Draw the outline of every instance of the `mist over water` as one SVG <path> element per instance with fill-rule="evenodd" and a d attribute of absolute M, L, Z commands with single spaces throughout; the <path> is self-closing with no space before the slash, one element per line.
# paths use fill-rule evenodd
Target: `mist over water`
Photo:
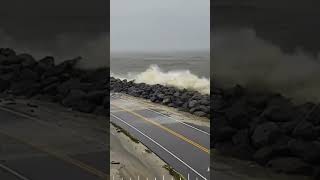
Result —
<path fill-rule="evenodd" d="M 319 81 L 320 73 L 320 62 L 318 58 L 298 48 L 295 49 L 293 53 L 284 53 L 280 47 L 258 37 L 255 30 L 250 28 L 234 28 L 230 29 L 219 29 L 215 31 L 212 53 L 213 53 L 213 63 L 211 71 L 212 71 L 214 80 L 223 86 L 229 87 L 238 84 L 254 89 L 263 90 L 268 90 L 274 92 L 278 92 L 297 101 L 320 101 L 320 85 Z"/>

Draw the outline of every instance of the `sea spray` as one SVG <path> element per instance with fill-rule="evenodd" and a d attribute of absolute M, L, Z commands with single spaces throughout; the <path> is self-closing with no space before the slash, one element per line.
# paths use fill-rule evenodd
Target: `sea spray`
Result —
<path fill-rule="evenodd" d="M 152 85 L 155 84 L 159 84 L 167 86 L 173 86 L 178 88 L 183 89 L 183 88 L 191 90 L 195 90 L 203 94 L 210 94 L 210 80 L 204 77 L 200 77 L 194 74 L 188 70 L 177 70 L 169 71 L 165 72 L 161 70 L 159 66 L 155 65 L 151 65 L 150 67 L 143 72 L 137 73 L 129 73 L 126 75 L 120 75 L 112 73 L 111 72 L 111 76 L 121 79 L 124 79 L 133 80 L 137 83 L 144 83 Z"/>
<path fill-rule="evenodd" d="M 320 85 L 319 81 L 320 73 L 320 63 L 319 59 L 297 49 L 295 53 L 289 54 L 285 54 L 280 48 L 275 46 L 271 43 L 258 38 L 253 30 L 249 29 L 243 29 L 238 31 L 225 32 L 216 32 L 212 51 L 214 62 L 211 67 L 211 71 L 213 75 L 213 79 L 221 85 L 228 87 L 233 86 L 237 84 L 254 89 L 278 92 L 299 102 L 306 101 L 320 101 Z"/>

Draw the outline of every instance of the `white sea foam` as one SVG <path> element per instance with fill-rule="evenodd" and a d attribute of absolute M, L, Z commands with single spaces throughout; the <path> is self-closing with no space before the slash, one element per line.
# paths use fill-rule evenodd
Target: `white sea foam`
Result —
<path fill-rule="evenodd" d="M 188 70 L 182 70 L 166 71 L 166 72 L 160 69 L 159 66 L 155 65 L 151 65 L 149 68 L 142 72 L 138 73 L 129 73 L 126 75 L 117 75 L 113 73 L 111 73 L 112 76 L 117 78 L 124 79 L 133 80 L 138 83 L 144 83 L 153 85 L 154 84 L 159 84 L 167 86 L 173 86 L 181 89 L 185 88 L 186 89 L 195 90 L 203 94 L 210 94 L 210 80 L 204 77 L 200 77 L 194 74 Z"/>

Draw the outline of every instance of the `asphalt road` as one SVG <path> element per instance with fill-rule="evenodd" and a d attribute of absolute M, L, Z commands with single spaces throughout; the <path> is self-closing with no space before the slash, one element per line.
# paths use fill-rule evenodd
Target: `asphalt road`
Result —
<path fill-rule="evenodd" d="M 187 179 L 210 179 L 210 171 L 208 171 L 210 164 L 210 131 L 208 127 L 193 126 L 193 125 L 184 123 L 161 113 L 157 109 L 151 108 L 147 105 L 143 103 L 139 103 L 118 97 L 111 97 L 111 116 L 110 120 L 127 131 L 145 145 L 167 163 Z"/>
<path fill-rule="evenodd" d="M 99 147 L 104 146 L 92 140 L 86 139 L 77 135 L 68 128 L 59 127 L 44 121 L 37 121 L 12 111 L 0 108 L 0 179 L 7 180 L 76 180 L 88 180 L 109 179 L 107 173 L 107 158 L 107 150 Z"/>

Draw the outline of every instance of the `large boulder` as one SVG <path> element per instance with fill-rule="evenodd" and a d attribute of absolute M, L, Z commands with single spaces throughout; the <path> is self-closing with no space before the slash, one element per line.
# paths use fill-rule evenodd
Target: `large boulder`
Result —
<path fill-rule="evenodd" d="M 69 107 L 72 106 L 76 106 L 81 101 L 85 99 L 87 95 L 84 91 L 77 89 L 71 89 L 66 98 L 62 101 L 62 104 Z"/>
<path fill-rule="evenodd" d="M 231 127 L 225 126 L 227 127 L 222 127 L 214 131 L 213 134 L 215 138 L 213 139 L 216 141 L 223 141 L 230 140 L 232 136 L 236 133 L 236 129 L 235 129 Z"/>
<path fill-rule="evenodd" d="M 58 92 L 63 95 L 66 95 L 70 90 L 75 89 L 79 89 L 83 91 L 88 91 L 86 90 L 90 89 L 90 84 L 86 83 L 83 83 L 79 80 L 81 79 L 76 78 L 74 79 L 70 79 L 62 83 L 61 84 L 58 88 Z"/>
<path fill-rule="evenodd" d="M 0 54 L 4 56 L 15 56 L 16 54 L 16 53 L 13 49 L 7 48 L 0 48 Z"/>
<path fill-rule="evenodd" d="M 213 132 L 212 131 L 212 136 L 215 137 L 211 139 L 215 141 L 215 142 L 219 142 L 230 141 L 232 140 L 233 135 L 237 133 L 237 129 L 234 128 L 229 126 L 227 121 L 225 117 L 225 116 L 217 114 L 213 120 L 212 124 L 215 124 L 215 128 Z"/>
<path fill-rule="evenodd" d="M 309 117 L 308 115 L 306 120 L 313 123 L 315 125 L 320 125 L 320 104 L 315 105 L 313 104 L 312 108 L 311 108 L 307 111 L 310 112 Z"/>
<path fill-rule="evenodd" d="M 26 69 L 22 69 L 19 74 L 19 77 L 20 81 L 24 81 L 28 80 L 35 81 L 39 80 L 39 77 L 37 73 L 28 68 L 24 68 Z"/>
<path fill-rule="evenodd" d="M 248 110 L 243 100 L 238 100 L 240 101 L 235 102 L 232 106 L 225 110 L 224 111 L 230 125 L 235 128 L 240 129 L 247 128 L 249 125 L 250 118 L 248 115 Z"/>
<path fill-rule="evenodd" d="M 29 54 L 23 53 L 25 54 L 21 54 L 17 56 L 22 59 L 22 61 L 21 65 L 25 68 L 33 68 L 37 63 L 33 56 Z"/>
<path fill-rule="evenodd" d="M 54 77 L 49 77 L 45 79 L 42 79 L 41 82 L 41 86 L 44 87 L 45 87 L 54 83 L 56 83 L 60 81 L 59 77 L 52 76 Z"/>
<path fill-rule="evenodd" d="M 72 108 L 81 112 L 88 113 L 92 113 L 96 108 L 96 104 L 92 103 L 87 100 L 81 100 L 77 102 L 79 103 L 73 106 L 72 107 Z"/>
<path fill-rule="evenodd" d="M 289 141 L 288 145 L 289 149 L 293 155 L 299 157 L 308 162 L 319 163 L 320 161 L 320 143 L 316 141 L 313 142 L 301 140 L 292 139 L 294 140 Z"/>
<path fill-rule="evenodd" d="M 317 134 L 314 128 L 313 124 L 307 121 L 302 121 L 300 122 L 299 122 L 292 132 L 293 136 L 298 137 L 304 138 L 307 139 L 313 139 L 317 138 Z"/>
<path fill-rule="evenodd" d="M 193 108 L 197 106 L 199 102 L 196 100 L 191 100 L 190 102 L 189 100 L 188 106 L 189 108 Z"/>
<path fill-rule="evenodd" d="M 19 56 L 12 55 L 10 56 L 8 56 L 5 58 L 2 57 L 0 63 L 3 65 L 8 65 L 19 64 L 24 60 L 18 57 Z"/>
<path fill-rule="evenodd" d="M 24 80 L 26 81 L 22 81 L 12 82 L 10 87 L 9 92 L 15 95 L 30 97 L 36 94 L 41 92 L 41 86 L 38 82 L 31 80 Z"/>
<path fill-rule="evenodd" d="M 99 91 L 94 91 L 90 92 L 87 94 L 87 98 L 89 101 L 98 105 L 101 105 L 103 101 L 105 96 L 107 96 L 106 92 L 101 90 Z"/>
<path fill-rule="evenodd" d="M 232 140 L 233 144 L 238 145 L 250 145 L 250 137 L 249 130 L 247 129 L 243 129 L 238 131 L 237 132 L 237 133 L 233 135 Z"/>
<path fill-rule="evenodd" d="M 66 60 L 61 63 L 57 65 L 57 69 L 58 69 L 62 72 L 75 68 L 75 67 L 82 58 L 81 57 L 77 57 L 69 60 Z"/>
<path fill-rule="evenodd" d="M 50 68 L 54 66 L 55 64 L 55 62 L 54 57 L 50 56 L 47 56 L 39 60 L 38 65 L 39 67 L 45 69 L 45 70 Z"/>
<path fill-rule="evenodd" d="M 253 155 L 253 159 L 260 164 L 265 165 L 269 160 L 274 158 L 277 157 L 281 157 L 286 156 L 290 154 L 290 149 L 289 151 L 288 143 L 291 139 L 290 137 L 286 136 L 280 136 L 276 141 L 275 143 L 271 145 L 265 146 L 257 150 Z"/>
<path fill-rule="evenodd" d="M 273 105 L 275 106 L 270 106 L 263 112 L 263 116 L 264 116 L 270 120 L 272 121 L 279 122 L 287 121 L 291 120 L 294 114 L 294 109 L 290 107 L 277 105 Z"/>
<path fill-rule="evenodd" d="M 272 122 L 267 122 L 257 126 L 251 138 L 253 143 L 256 147 L 260 147 L 268 145 L 273 143 L 276 139 L 281 133 L 281 131 L 279 127 L 276 123 Z"/>

